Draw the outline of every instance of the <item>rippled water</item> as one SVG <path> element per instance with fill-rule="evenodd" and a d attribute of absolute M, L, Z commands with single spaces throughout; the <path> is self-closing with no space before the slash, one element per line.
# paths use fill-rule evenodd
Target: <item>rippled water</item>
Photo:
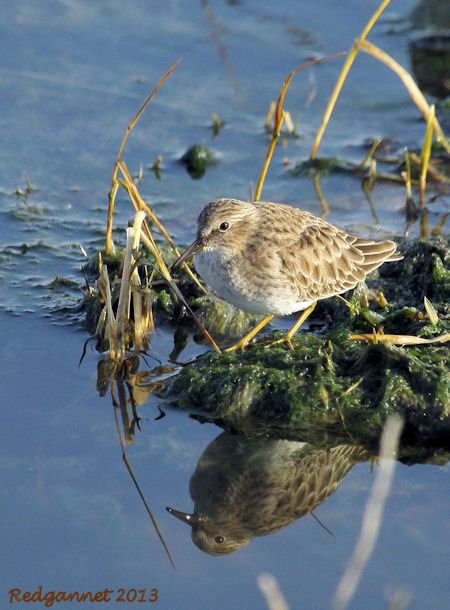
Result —
<path fill-rule="evenodd" d="M 2 420 L 0 454 L 3 569 L 0 575 L 2 607 L 9 607 L 8 590 L 98 591 L 104 589 L 159 588 L 158 608 L 263 608 L 265 603 L 256 583 L 260 572 L 273 573 L 291 608 L 327 608 L 358 536 L 362 515 L 377 466 L 368 462 L 355 463 L 336 492 L 315 513 L 336 536 L 332 538 L 308 515 L 272 536 L 258 537 L 234 554 L 217 558 L 203 553 L 191 543 L 188 528 L 165 512 L 166 505 L 190 512 L 189 481 L 206 446 L 222 432 L 170 409 L 157 421 L 159 400 L 152 398 L 140 409 L 141 426 L 127 450 L 138 480 L 156 516 L 177 567 L 172 569 L 122 463 L 110 397 L 99 398 L 96 388 L 98 356 L 89 349 L 81 367 L 77 366 L 88 334 L 74 306 L 80 301 L 82 247 L 92 256 L 102 245 L 112 165 L 126 125 L 165 70 L 182 55 L 185 59 L 159 92 L 131 137 L 124 156 L 134 174 L 143 166 L 142 195 L 150 201 L 178 244 L 192 239 L 197 213 L 209 199 L 227 195 L 246 198 L 259 173 L 268 142 L 262 126 L 267 109 L 289 71 L 308 58 L 347 49 L 378 3 L 324 0 L 318 3 L 237 1 L 197 2 L 132 2 L 45 1 L 34 3 L 18 0 L 0 6 L 0 121 L 2 137 L 0 176 L 0 296 Z M 412 593 L 408 608 L 446 609 L 448 525 L 448 465 L 398 465 L 376 549 L 351 608 L 383 608 L 388 590 L 399 589 Z M 359 58 L 319 151 L 360 162 L 367 137 L 388 136 L 399 146 L 418 147 L 425 131 L 414 106 L 396 78 L 369 58 Z M 332 60 L 295 78 L 285 103 L 298 125 L 298 134 L 277 151 L 263 192 L 266 198 L 296 204 L 319 214 L 321 210 L 311 180 L 290 178 L 282 161 L 286 155 L 290 167 L 308 156 L 313 137 L 342 60 Z M 404 189 L 378 184 L 372 194 L 377 222 L 356 178 L 334 176 L 322 179 L 321 186 L 330 208 L 330 221 L 371 235 L 402 234 L 404 230 Z M 409 68 L 408 41 L 413 0 L 394 2 L 369 38 Z M 176 159 L 195 142 L 212 148 L 217 158 L 201 180 L 192 180 Z M 164 363 L 173 346 L 170 330 L 161 327 L 152 340 L 152 354 Z M 123 243 L 124 227 L 133 213 L 123 194 L 116 212 L 116 242 Z M 226 123 L 216 139 L 209 126 L 214 112 Z M 431 211 L 432 224 L 449 205 L 442 197 Z M 149 168 L 158 155 L 164 156 L 160 181 Z M 25 197 L 27 174 L 34 190 Z M 190 345 L 187 357 L 201 349 Z"/>

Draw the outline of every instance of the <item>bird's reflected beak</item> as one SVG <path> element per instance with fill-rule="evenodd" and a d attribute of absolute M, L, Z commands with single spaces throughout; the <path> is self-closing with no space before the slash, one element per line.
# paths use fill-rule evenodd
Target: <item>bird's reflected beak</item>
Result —
<path fill-rule="evenodd" d="M 169 513 L 185 523 L 191 526 L 191 527 L 197 523 L 197 518 L 195 515 L 179 511 L 170 507 L 166 507 L 166 509 Z"/>
<path fill-rule="evenodd" d="M 196 239 L 179 257 L 172 265 L 170 270 L 171 274 L 177 269 L 181 266 L 181 264 L 203 249 L 203 244 L 200 239 Z"/>

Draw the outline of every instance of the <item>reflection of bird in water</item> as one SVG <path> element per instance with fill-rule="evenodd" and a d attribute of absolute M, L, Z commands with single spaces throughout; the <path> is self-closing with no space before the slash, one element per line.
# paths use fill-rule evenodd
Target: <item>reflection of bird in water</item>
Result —
<path fill-rule="evenodd" d="M 356 462 L 367 459 L 367 453 L 360 447 L 341 445 L 328 450 L 317 450 L 305 443 L 261 438 L 251 439 L 222 432 L 206 449 L 199 461 L 190 483 L 190 493 L 195 505 L 192 515 L 168 507 L 169 512 L 192 527 L 192 539 L 200 549 L 213 555 L 220 555 L 230 553 L 247 544 L 255 536 L 264 536 L 275 532 L 302 516 L 310 513 L 336 490 L 344 476 Z"/>

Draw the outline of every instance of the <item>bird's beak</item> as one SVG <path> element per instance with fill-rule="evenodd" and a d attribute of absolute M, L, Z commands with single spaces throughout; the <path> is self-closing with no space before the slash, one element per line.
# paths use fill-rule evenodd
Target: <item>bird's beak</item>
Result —
<path fill-rule="evenodd" d="M 181 264 L 203 249 L 203 244 L 199 237 L 186 249 L 172 265 L 170 270 L 171 274 L 177 269 L 181 266 Z"/>
<path fill-rule="evenodd" d="M 183 522 L 191 526 L 191 527 L 197 523 L 197 517 L 193 514 L 185 513 L 177 510 L 170 507 L 166 507 L 166 509 L 169 513 L 177 518 Z"/>

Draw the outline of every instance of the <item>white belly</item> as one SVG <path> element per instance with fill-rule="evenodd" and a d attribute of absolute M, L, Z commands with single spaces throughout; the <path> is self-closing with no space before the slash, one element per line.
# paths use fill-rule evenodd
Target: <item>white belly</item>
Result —
<path fill-rule="evenodd" d="M 218 251 L 208 251 L 195 254 L 194 261 L 196 269 L 212 290 L 221 298 L 238 308 L 251 313 L 263 315 L 286 315 L 303 310 L 310 306 L 313 301 L 299 301 L 286 286 L 280 285 L 270 290 L 262 281 L 255 281 L 255 277 L 245 272 L 242 266 Z"/>

